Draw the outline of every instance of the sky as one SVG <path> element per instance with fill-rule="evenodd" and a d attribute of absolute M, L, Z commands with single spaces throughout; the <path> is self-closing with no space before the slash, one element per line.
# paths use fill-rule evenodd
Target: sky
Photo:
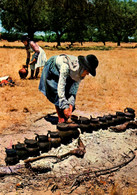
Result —
<path fill-rule="evenodd" d="M 0 22 L 0 32 L 4 31 L 3 27 L 2 29 L 1 20 Z"/>
<path fill-rule="evenodd" d="M 5 32 L 5 30 L 2 26 L 1 21 L 0 22 L 0 32 Z M 43 32 L 39 32 L 39 31 L 34 34 L 39 35 L 40 35 L 44 36 L 46 34 Z"/>

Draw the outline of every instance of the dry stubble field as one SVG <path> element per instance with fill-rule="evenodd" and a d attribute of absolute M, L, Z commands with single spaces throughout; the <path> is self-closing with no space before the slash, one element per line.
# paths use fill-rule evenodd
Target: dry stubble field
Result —
<path fill-rule="evenodd" d="M 117 111 L 123 111 L 125 107 L 133 107 L 137 112 L 137 48 L 134 48 L 136 44 L 121 44 L 121 47 L 116 47 L 116 44 L 112 43 L 108 43 L 105 45 L 115 47 L 115 49 L 107 51 L 99 50 L 80 51 L 60 50 L 55 49 L 51 50 L 44 48 L 48 59 L 52 56 L 63 53 L 70 54 L 78 56 L 79 55 L 95 54 L 99 60 L 99 66 L 97 69 L 97 73 L 96 77 L 88 76 L 81 82 L 78 92 L 76 102 L 76 110 L 83 114 L 87 113 L 93 115 L 102 115 L 108 113 L 114 113 Z M 12 78 L 16 85 L 13 87 L 8 86 L 0 87 L 0 100 L 1 104 L 0 115 L 0 130 L 1 138 L 5 135 L 6 141 L 1 140 L 1 148 L 5 142 L 10 143 L 10 138 L 17 133 L 22 135 L 29 130 L 31 135 L 35 133 L 28 127 L 32 127 L 34 121 L 42 116 L 55 111 L 54 107 L 38 89 L 40 77 L 38 80 L 21 80 L 18 74 L 18 70 L 25 64 L 26 58 L 26 53 L 25 49 L 17 49 L 18 46 L 23 46 L 22 42 L 14 42 L 0 41 L 0 77 L 8 75 Z M 15 187 L 14 179 L 19 179 L 11 177 L 12 178 L 7 177 L 1 178 L 1 189 L 2 195 L 9 191 L 9 185 L 11 190 L 9 194 L 15 194 L 14 192 L 21 194 L 21 192 L 25 194 L 52 194 L 51 191 L 45 192 L 45 179 L 43 174 L 43 179 L 40 180 L 41 186 L 41 192 L 35 187 L 38 181 L 31 178 L 33 185 L 31 190 L 29 193 L 30 186 L 23 189 L 19 193 Z M 113 185 L 109 187 L 112 188 L 110 195 L 119 194 L 126 195 L 135 194 L 136 188 L 131 185 L 126 188 L 124 183 L 129 176 L 133 177 L 132 181 L 127 180 L 129 184 L 135 183 L 136 169 L 136 159 L 125 169 L 118 172 L 118 178 L 120 175 L 123 181 L 123 189 L 117 187 L 116 191 Z M 93 185 L 86 183 L 86 185 L 78 189 L 79 191 L 73 194 L 82 194 L 82 189 L 86 190 L 89 184 L 90 194 L 106 194 L 99 188 L 95 189 L 95 193 L 91 189 Z M 105 147 L 107 150 L 107 144 L 110 151 L 115 148 L 114 139 L 109 139 L 112 140 L 110 148 L 109 147 L 109 142 L 106 144 L 107 137 L 109 132 L 107 132 L 106 140 L 103 142 L 102 134 L 100 134 L 102 145 L 101 147 Z M 98 46 L 103 46 L 103 43 L 84 43 L 83 47 Z M 47 43 L 39 42 L 40 47 L 46 45 L 53 46 L 57 43 Z M 124 148 L 123 143 L 124 138 L 123 138 L 117 142 L 118 147 Z M 104 162 L 104 156 L 102 157 L 103 152 L 98 149 L 99 154 L 98 159 L 102 158 L 100 162 Z M 117 135 L 109 134 L 110 138 L 122 136 L 124 134 Z M 68 46 L 68 42 L 61 45 L 64 47 Z M 4 48 L 3 45 L 13 47 L 11 48 Z M 73 47 L 80 46 L 80 44 L 76 43 Z M 128 142 L 130 143 L 130 136 L 128 136 Z M 23 131 L 20 129 L 20 127 L 24 127 Z M 128 177 L 125 180 L 124 174 Z M 63 194 L 58 192 L 58 190 L 56 194 Z M 93 147 L 93 151 L 97 147 Z M 39 124 L 42 122 L 39 119 Z M 95 146 L 99 146 L 96 143 Z M 119 153 L 121 153 L 120 149 Z"/>
<path fill-rule="evenodd" d="M 97 114 L 102 115 L 106 113 L 115 113 L 115 111 L 123 111 L 125 107 L 131 107 L 137 110 L 137 48 L 134 49 L 135 43 L 130 44 L 121 44 L 121 47 L 116 47 L 116 43 L 107 43 L 107 46 L 115 46 L 116 48 L 108 51 L 104 50 L 91 50 L 87 51 L 81 50 L 82 51 L 59 50 L 55 49 L 51 50 L 44 48 L 48 59 L 53 55 L 57 55 L 63 53 L 70 54 L 78 56 L 79 55 L 95 54 L 99 60 L 99 65 L 97 69 L 97 73 L 96 77 L 87 76 L 81 83 L 78 92 L 76 102 L 76 109 L 85 112 L 91 113 L 91 115 Z M 0 77 L 8 75 L 12 77 L 13 81 L 15 81 L 15 87 L 5 86 L 0 88 L 0 100 L 1 104 L 0 115 L 0 133 L 4 133 L 6 129 L 13 131 L 18 131 L 20 124 L 28 125 L 33 121 L 31 120 L 55 111 L 54 107 L 38 89 L 40 77 L 38 80 L 21 80 L 18 74 L 18 70 L 25 64 L 26 58 L 26 53 L 25 49 L 9 48 L 3 48 L 2 45 L 9 46 L 23 46 L 22 42 L 14 42 L 0 41 Z M 88 46 L 103 46 L 102 43 L 84 43 L 83 47 Z M 40 47 L 46 45 L 52 46 L 57 43 L 47 43 L 39 42 Z M 64 43 L 64 48 L 68 44 Z M 77 42 L 76 46 L 81 46 Z M 25 111 L 27 107 L 28 112 Z"/>

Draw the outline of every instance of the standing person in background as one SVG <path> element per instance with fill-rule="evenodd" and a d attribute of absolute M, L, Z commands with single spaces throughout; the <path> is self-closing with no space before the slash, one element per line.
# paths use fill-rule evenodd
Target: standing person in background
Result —
<path fill-rule="evenodd" d="M 24 44 L 26 49 L 27 53 L 26 65 L 24 66 L 27 70 L 28 69 L 28 65 L 30 65 L 31 73 L 31 75 L 29 79 L 37 79 L 40 69 L 40 67 L 44 66 L 47 60 L 46 55 L 44 51 L 38 44 L 31 40 L 30 39 L 27 35 L 23 35 L 25 36 L 22 36 L 21 42 Z M 32 56 L 31 63 L 30 60 L 31 53 L 35 53 Z M 34 75 L 35 72 L 35 77 Z"/>
<path fill-rule="evenodd" d="M 48 98 L 48 100 L 54 104 L 58 115 L 58 122 L 61 123 L 67 121 L 71 116 L 72 112 L 75 108 L 75 102 L 76 96 L 80 81 L 84 79 L 86 75 L 90 74 L 93 76 L 97 75 L 96 74 L 96 69 L 98 65 L 98 60 L 95 55 L 80 56 L 76 57 L 77 56 L 69 55 L 62 54 L 60 55 L 51 57 L 46 63 L 43 69 L 41 77 L 39 86 L 39 90 Z"/>

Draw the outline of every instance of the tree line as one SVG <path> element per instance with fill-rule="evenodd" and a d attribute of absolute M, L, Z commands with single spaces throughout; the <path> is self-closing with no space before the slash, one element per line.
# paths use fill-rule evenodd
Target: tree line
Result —
<path fill-rule="evenodd" d="M 34 33 L 38 31 L 43 31 L 48 34 L 49 42 L 53 35 L 59 47 L 62 40 L 66 41 L 70 41 L 72 43 L 76 42 L 93 41 L 100 41 L 104 43 L 104 46 L 107 41 L 112 41 L 117 42 L 118 47 L 121 42 L 128 42 L 130 38 L 134 37 L 134 41 L 137 41 L 137 2 L 130 0 L 126 0 L 122 1 L 118 0 L 0 0 L 0 18 L 2 22 L 2 26 L 9 32 L 26 33 L 32 38 L 34 37 Z"/>

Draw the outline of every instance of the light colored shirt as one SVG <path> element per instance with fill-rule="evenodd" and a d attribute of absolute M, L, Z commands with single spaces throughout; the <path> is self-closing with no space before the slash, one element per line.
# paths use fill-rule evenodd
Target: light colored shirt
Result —
<path fill-rule="evenodd" d="M 73 107 L 75 104 L 75 99 L 81 78 L 79 74 L 79 67 L 78 58 L 74 56 L 70 55 L 65 56 L 61 55 L 62 56 L 58 56 L 56 60 L 56 64 L 60 72 L 59 80 L 58 85 L 58 89 L 59 103 L 59 107 L 62 109 L 68 108 L 70 103 Z M 69 99 L 67 100 L 65 96 L 65 92 L 66 80 L 69 75 L 74 81 L 69 91 L 69 92 L 71 95 Z"/>

